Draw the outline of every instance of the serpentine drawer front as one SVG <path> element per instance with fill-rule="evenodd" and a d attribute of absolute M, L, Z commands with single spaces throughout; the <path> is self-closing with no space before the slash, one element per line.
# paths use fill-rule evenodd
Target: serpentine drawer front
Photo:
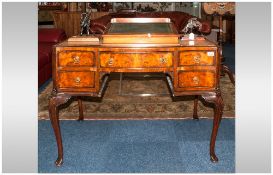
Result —
<path fill-rule="evenodd" d="M 57 57 L 55 64 L 56 68 L 56 87 L 59 92 L 72 92 L 70 93 L 79 92 L 97 92 L 98 90 L 99 82 L 98 78 L 99 73 L 97 72 L 96 55 L 97 53 L 96 48 L 76 47 L 66 47 L 64 48 L 59 48 L 56 53 Z"/>
<path fill-rule="evenodd" d="M 215 64 L 215 52 L 213 51 L 181 51 L 179 55 L 179 66 L 183 66 L 198 65 L 202 66 L 200 65 L 210 66 Z"/>
<path fill-rule="evenodd" d="M 213 47 L 189 47 L 185 48 L 180 48 L 178 51 L 178 59 L 176 63 L 177 65 L 176 69 L 174 73 L 174 86 L 175 91 L 180 92 L 184 92 L 185 90 L 194 91 L 201 91 L 214 90 L 218 86 L 217 81 L 218 72 L 217 71 L 217 49 Z"/>
<path fill-rule="evenodd" d="M 95 64 L 94 52 L 90 51 L 62 51 L 60 52 L 59 53 L 59 66 L 94 66 Z"/>
<path fill-rule="evenodd" d="M 95 72 L 85 71 L 70 71 L 72 72 L 66 71 L 68 72 L 59 72 L 59 79 L 58 84 L 60 88 L 93 88 L 95 85 Z"/>
<path fill-rule="evenodd" d="M 100 66 L 102 67 L 106 67 L 127 68 L 156 68 L 171 67 L 173 64 L 172 60 L 173 58 L 173 53 L 171 52 L 167 52 L 137 53 L 119 53 L 105 52 L 101 52 L 100 55 Z"/>

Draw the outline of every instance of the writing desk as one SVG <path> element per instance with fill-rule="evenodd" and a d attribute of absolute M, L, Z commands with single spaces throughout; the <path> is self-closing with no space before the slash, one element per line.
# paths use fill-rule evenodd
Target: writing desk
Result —
<path fill-rule="evenodd" d="M 197 112 L 197 97 L 200 96 L 204 101 L 214 104 L 214 114 L 213 125 L 210 143 L 210 157 L 213 162 L 219 161 L 214 151 L 216 138 L 220 122 L 222 117 L 223 103 L 219 86 L 219 74 L 220 64 L 218 48 L 214 43 L 204 39 L 191 41 L 187 40 L 179 40 L 179 36 L 172 26 L 169 20 L 164 19 L 158 20 L 149 19 L 141 20 L 132 19 L 134 23 L 145 23 L 140 25 L 146 27 L 150 26 L 144 24 L 152 21 L 154 24 L 159 23 L 163 29 L 158 29 L 161 33 L 131 33 L 121 34 L 118 26 L 116 31 L 110 26 L 108 31 L 113 31 L 102 35 L 100 42 L 71 42 L 65 41 L 54 46 L 53 57 L 53 85 L 52 96 L 49 101 L 49 112 L 52 125 L 56 138 L 58 150 L 58 157 L 55 163 L 59 167 L 63 162 L 63 152 L 62 139 L 59 125 L 58 106 L 67 102 L 73 96 L 79 96 L 102 97 L 105 90 L 111 72 L 132 72 L 136 73 L 145 72 L 161 72 L 165 73 L 171 96 L 176 96 L 193 95 L 196 97 L 194 105 L 193 118 L 198 119 Z M 125 19 L 117 19 L 112 22 L 122 23 Z M 81 116 L 82 114 L 82 107 L 80 101 L 79 106 Z M 164 26 L 170 26 L 165 33 Z M 131 29 L 125 27 L 127 31 Z M 137 29 L 136 26 L 131 28 Z M 126 19 L 125 23 L 129 23 Z M 83 119 L 83 115 L 79 118 Z"/>

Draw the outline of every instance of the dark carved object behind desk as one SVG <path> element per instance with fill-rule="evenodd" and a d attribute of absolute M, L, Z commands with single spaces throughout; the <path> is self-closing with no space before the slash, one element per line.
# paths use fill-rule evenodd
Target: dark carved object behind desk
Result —
<path fill-rule="evenodd" d="M 81 16 L 81 20 L 80 24 L 81 26 L 81 30 L 80 35 L 86 34 L 89 35 L 90 29 L 90 13 L 82 13 Z"/>
<path fill-rule="evenodd" d="M 200 33 L 197 31 L 201 31 L 202 27 L 202 23 L 197 20 L 197 18 L 193 18 L 189 19 L 187 24 L 182 30 L 183 33 L 187 34 L 192 32 L 196 33 L 196 32 Z"/>

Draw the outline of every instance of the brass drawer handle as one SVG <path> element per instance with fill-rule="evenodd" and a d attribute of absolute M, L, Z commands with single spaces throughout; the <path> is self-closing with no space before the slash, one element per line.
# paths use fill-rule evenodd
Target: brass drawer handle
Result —
<path fill-rule="evenodd" d="M 74 64 L 78 64 L 80 61 L 80 57 L 78 56 L 74 56 L 73 58 Z"/>
<path fill-rule="evenodd" d="M 81 81 L 80 77 L 76 77 L 75 79 L 75 83 L 79 84 Z"/>
<path fill-rule="evenodd" d="M 194 84 L 197 85 L 198 85 L 200 81 L 198 77 L 196 76 L 194 76 L 193 79 L 192 79 Z"/>
<path fill-rule="evenodd" d="M 161 63 L 163 64 L 167 62 L 167 59 L 163 57 L 161 57 L 160 60 Z"/>
<path fill-rule="evenodd" d="M 201 59 L 202 58 L 198 55 L 194 56 L 193 55 L 193 59 L 195 63 L 199 64 Z"/>
<path fill-rule="evenodd" d="M 108 63 L 108 65 L 113 65 L 113 61 L 114 62 L 113 58 L 109 58 Z"/>

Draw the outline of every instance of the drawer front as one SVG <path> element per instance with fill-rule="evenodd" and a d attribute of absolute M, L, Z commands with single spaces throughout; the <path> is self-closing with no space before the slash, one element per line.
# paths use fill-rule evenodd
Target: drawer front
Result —
<path fill-rule="evenodd" d="M 215 61 L 215 52 L 213 51 L 181 51 L 179 55 L 179 61 L 178 65 L 181 66 L 199 65 L 203 65 L 207 66 L 210 65 L 214 65 Z"/>
<path fill-rule="evenodd" d="M 103 67 L 108 67 L 129 68 L 145 68 L 149 67 L 152 68 L 156 68 L 171 67 L 173 64 L 172 60 L 173 58 L 173 53 L 171 52 L 165 52 L 145 53 L 103 53 L 103 51 L 100 55 L 100 66 Z"/>
<path fill-rule="evenodd" d="M 94 52 L 90 51 L 62 51 L 60 52 L 59 53 L 58 60 L 59 66 L 94 66 L 95 64 L 95 59 Z"/>
<path fill-rule="evenodd" d="M 95 85 L 95 72 L 86 72 L 77 71 L 73 72 L 59 72 L 59 79 L 58 84 L 59 88 L 71 88 L 69 87 L 78 88 L 93 88 Z"/>
<path fill-rule="evenodd" d="M 213 88 L 215 85 L 215 74 L 214 72 L 204 71 L 184 71 L 186 72 L 180 71 L 182 72 L 178 72 L 178 86 L 181 88 Z"/>

